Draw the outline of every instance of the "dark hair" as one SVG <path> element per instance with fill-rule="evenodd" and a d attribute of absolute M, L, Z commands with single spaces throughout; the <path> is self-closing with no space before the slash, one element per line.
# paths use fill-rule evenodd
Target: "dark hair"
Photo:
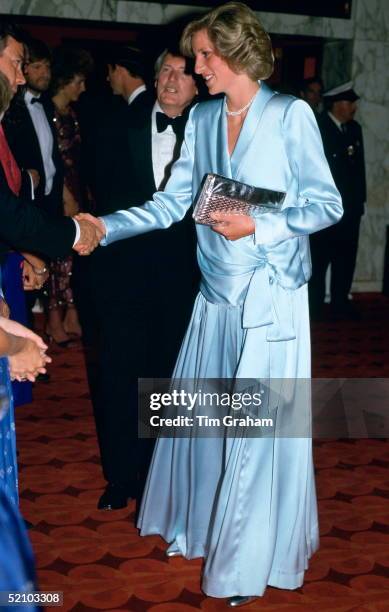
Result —
<path fill-rule="evenodd" d="M 26 41 L 27 56 L 26 59 L 27 62 L 31 63 L 43 60 L 51 61 L 51 52 L 48 46 L 42 41 L 34 38 L 31 38 Z"/>
<path fill-rule="evenodd" d="M 11 37 L 18 41 L 22 43 L 25 41 L 25 37 L 21 30 L 14 24 L 9 22 L 0 21 L 0 53 L 3 51 L 7 44 L 7 38 Z"/>
<path fill-rule="evenodd" d="M 94 64 L 91 55 L 85 50 L 77 48 L 64 46 L 56 48 L 53 52 L 51 70 L 52 68 L 51 94 L 54 95 L 62 88 L 72 81 L 77 74 L 86 77 L 92 72 Z"/>
<path fill-rule="evenodd" d="M 147 76 L 147 63 L 143 52 L 138 48 L 127 45 L 117 45 L 108 47 L 106 57 L 106 63 L 111 67 L 120 66 L 124 67 L 132 77 L 139 78 L 146 80 Z"/>
<path fill-rule="evenodd" d="M 300 91 L 304 92 L 304 93 L 308 90 L 309 86 L 313 83 L 318 83 L 321 87 L 323 90 L 324 86 L 322 79 L 318 76 L 314 76 L 305 79 L 301 81 L 300 86 Z"/>

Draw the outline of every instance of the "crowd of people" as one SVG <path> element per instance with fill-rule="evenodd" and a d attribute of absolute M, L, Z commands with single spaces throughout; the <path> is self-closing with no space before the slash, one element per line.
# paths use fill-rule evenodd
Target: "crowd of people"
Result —
<path fill-rule="evenodd" d="M 116 100 L 103 115 L 97 113 L 93 130 L 84 130 L 76 104 L 94 67 L 88 52 L 65 45 L 54 50 L 5 23 L 0 28 L 0 247 L 4 294 L 0 319 L 2 410 L 0 414 L 0 501 L 5 495 L 17 514 L 17 471 L 13 396 L 10 379 L 23 386 L 46 376 L 48 341 L 65 349 L 83 337 L 103 472 L 107 485 L 96 506 L 107 511 L 124 508 L 132 497 L 139 501 L 137 524 L 142 535 L 159 533 L 167 542 L 167 556 L 205 557 L 202 589 L 208 596 L 229 598 L 229 606 L 240 606 L 263 594 L 267 585 L 290 589 L 301 587 L 308 561 L 320 544 L 310 436 L 254 438 L 242 434 L 232 438 L 160 437 L 156 442 L 138 438 L 138 378 L 258 380 L 310 379 L 310 356 L 308 284 L 311 274 L 310 239 L 313 271 L 309 292 L 311 312 L 319 319 L 323 313 L 326 270 L 331 263 L 331 306 L 335 317 L 356 316 L 349 299 L 365 193 L 362 134 L 354 116 L 357 97 L 350 83 L 324 94 L 321 79 L 311 78 L 301 86 L 300 99 L 273 91 L 265 82 L 272 74 L 274 61 L 270 38 L 253 12 L 244 3 L 229 2 L 188 23 L 178 44 L 170 43 L 155 63 L 152 80 L 144 53 L 133 45 L 109 45 L 106 56 L 107 80 Z M 206 173 L 285 193 L 283 208 L 256 216 L 214 213 L 212 225 L 194 224 L 189 212 Z M 309 399 L 294 391 L 277 410 L 310 412 Z M 45 341 L 34 333 L 31 308 L 38 298 L 45 312 Z M 201 81 L 208 91 L 207 100 L 200 100 Z M 29 549 L 21 526 L 24 551 Z M 8 588 L 1 574 L 0 589 Z M 21 573 L 20 586 L 29 580 Z"/>

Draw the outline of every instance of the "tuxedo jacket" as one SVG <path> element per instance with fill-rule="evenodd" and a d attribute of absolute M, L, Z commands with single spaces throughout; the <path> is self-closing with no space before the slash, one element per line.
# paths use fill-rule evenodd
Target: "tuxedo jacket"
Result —
<path fill-rule="evenodd" d="M 42 96 L 42 103 L 53 137 L 53 148 L 52 159 L 56 169 L 50 194 L 45 196 L 46 182 L 42 155 L 37 135 L 23 96 L 18 94 L 13 100 L 9 109 L 4 117 L 3 124 L 9 146 L 21 170 L 34 169 L 38 171 L 40 178 L 39 184 L 35 191 L 35 198 L 33 203 L 51 214 L 63 217 L 63 166 L 58 147 L 57 135 L 54 123 L 54 110 L 52 101 Z M 23 191 L 21 195 L 27 195 Z"/>
<path fill-rule="evenodd" d="M 351 214 L 355 216 L 361 216 L 364 211 L 364 204 L 366 200 L 366 181 L 363 140 L 361 127 L 359 123 L 353 120 L 346 124 L 346 134 L 342 133 L 326 111 L 319 116 L 318 123 L 323 141 L 325 152 L 335 183 L 341 194 L 345 213 L 345 217 Z"/>
<path fill-rule="evenodd" d="M 8 186 L 3 169 L 0 163 L 0 260 L 11 249 L 31 251 L 41 253 L 51 258 L 64 256 L 70 253 L 75 237 L 76 232 L 74 222 L 69 218 L 57 218 L 31 204 L 28 200 L 15 196 Z"/>
<path fill-rule="evenodd" d="M 99 269 L 101 273 L 96 279 L 95 286 L 110 298 L 130 300 L 133 305 L 145 301 L 158 301 L 171 300 L 179 282 L 182 286 L 183 294 L 189 295 L 188 300 L 192 301 L 199 277 L 195 254 L 195 234 L 193 222 L 189 214 L 182 224 L 170 228 L 168 232 L 163 231 L 115 244 L 108 249 L 99 249 L 95 252 L 93 266 L 95 274 Z M 96 165 L 98 169 L 95 186 L 96 214 L 100 216 L 116 211 L 118 208 L 136 206 L 150 198 L 157 189 L 155 182 L 152 163 L 152 136 L 151 115 L 155 99 L 147 92 L 142 92 L 130 106 L 127 105 L 101 129 L 98 150 L 101 156 Z M 178 157 L 184 134 L 178 135 L 174 155 Z M 103 276 L 103 282 L 98 280 Z"/>

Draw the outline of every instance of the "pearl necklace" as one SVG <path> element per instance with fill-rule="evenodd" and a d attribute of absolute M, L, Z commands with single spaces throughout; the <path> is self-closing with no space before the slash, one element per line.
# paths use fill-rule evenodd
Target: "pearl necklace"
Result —
<path fill-rule="evenodd" d="M 252 103 L 255 97 L 257 92 L 256 92 L 246 105 L 241 108 L 241 109 L 234 111 L 230 111 L 228 108 L 226 98 L 224 102 L 225 111 L 228 116 L 238 116 L 245 112 L 250 106 Z"/>

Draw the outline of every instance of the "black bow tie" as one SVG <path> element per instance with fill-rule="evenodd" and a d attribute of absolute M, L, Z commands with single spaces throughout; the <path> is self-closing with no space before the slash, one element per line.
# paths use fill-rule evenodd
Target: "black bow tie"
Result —
<path fill-rule="evenodd" d="M 41 101 L 40 98 L 36 97 L 32 97 L 31 100 L 31 104 L 40 103 L 41 105 Z"/>
<path fill-rule="evenodd" d="M 172 118 L 161 112 L 156 112 L 156 123 L 158 132 L 164 132 L 169 125 L 171 125 L 173 130 L 176 135 L 182 131 L 185 125 L 185 119 L 183 116 L 179 116 Z"/>

